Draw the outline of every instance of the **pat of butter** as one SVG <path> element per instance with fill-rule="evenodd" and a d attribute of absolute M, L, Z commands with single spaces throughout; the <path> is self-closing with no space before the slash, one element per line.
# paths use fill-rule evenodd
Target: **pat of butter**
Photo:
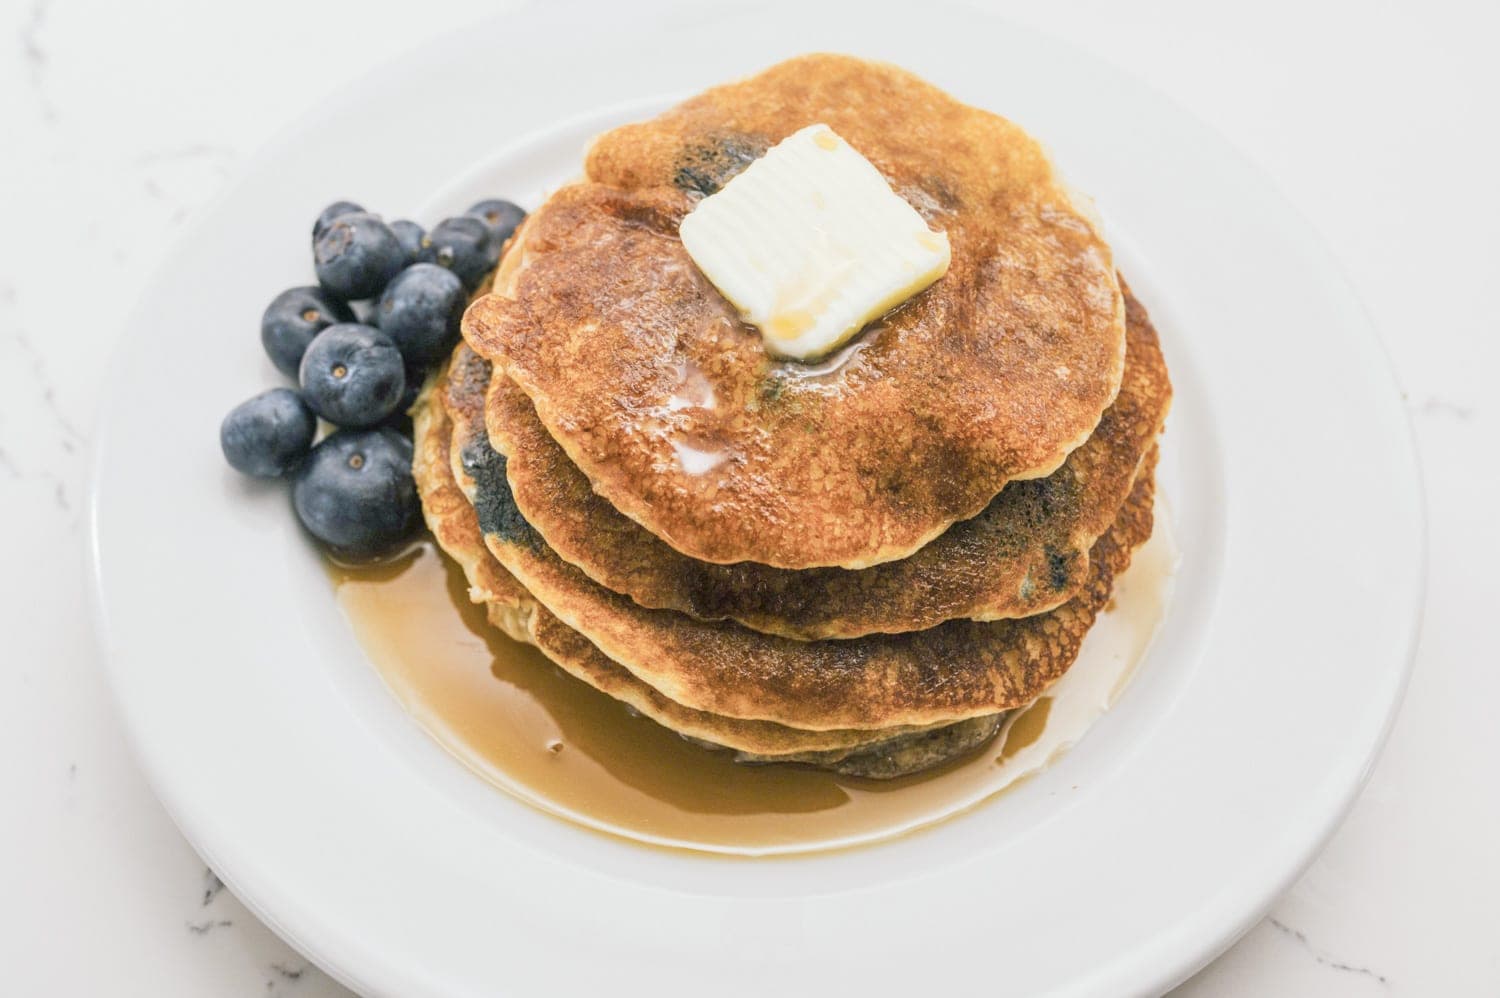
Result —
<path fill-rule="evenodd" d="M 931 285 L 946 273 L 951 258 L 947 235 L 931 231 L 915 209 L 894 192 L 878 170 L 826 125 L 817 123 L 787 137 L 696 207 L 680 224 L 682 245 L 706 277 L 761 332 L 770 353 L 798 360 L 814 360 L 839 346 L 869 322 Z"/>

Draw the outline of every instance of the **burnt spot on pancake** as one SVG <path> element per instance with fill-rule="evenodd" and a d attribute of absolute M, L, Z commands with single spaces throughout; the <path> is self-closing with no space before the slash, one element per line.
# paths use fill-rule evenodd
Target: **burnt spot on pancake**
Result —
<path fill-rule="evenodd" d="M 679 156 L 673 179 L 674 184 L 685 191 L 705 196 L 717 193 L 726 183 L 767 151 L 769 143 L 764 137 L 737 133 L 731 133 L 713 137 L 705 141 L 685 147 Z"/>

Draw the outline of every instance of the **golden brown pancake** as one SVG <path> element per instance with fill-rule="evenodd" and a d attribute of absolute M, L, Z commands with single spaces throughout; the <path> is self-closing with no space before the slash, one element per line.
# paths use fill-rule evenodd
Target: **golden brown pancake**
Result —
<path fill-rule="evenodd" d="M 646 685 L 545 609 L 496 561 L 485 545 L 477 513 L 456 482 L 450 458 L 452 424 L 441 404 L 435 404 L 429 390 L 415 408 L 415 453 L 413 465 L 426 521 L 440 548 L 460 565 L 469 583 L 472 600 L 485 603 L 490 621 L 514 639 L 534 644 L 567 673 L 683 735 L 712 747 L 735 749 L 738 759 L 749 762 L 797 762 L 866 777 L 887 778 L 919 771 L 975 748 L 998 730 L 1002 715 L 991 715 L 960 724 L 931 728 L 899 727 L 873 731 L 847 730 L 803 731 L 773 723 L 720 717 L 683 707 Z"/>
<path fill-rule="evenodd" d="M 475 507 L 488 549 L 542 606 L 647 685 L 678 704 L 707 713 L 815 730 L 939 724 L 1012 709 L 1030 702 L 1070 666 L 1089 627 L 1109 597 L 1113 579 L 1151 532 L 1155 452 L 1154 446 L 1113 526 L 1090 550 L 1090 580 L 1072 600 L 1055 610 L 1026 618 L 988 622 L 956 620 L 923 631 L 808 643 L 765 634 L 726 622 L 702 622 L 673 611 L 648 609 L 600 586 L 552 552 L 515 506 L 505 474 L 505 458 L 491 448 L 479 407 L 463 391 L 450 389 L 443 394 L 453 427 L 455 477 Z"/>
<path fill-rule="evenodd" d="M 538 421 L 529 398 L 503 375 L 490 379 L 490 364 L 460 344 L 450 367 L 454 395 L 474 405 L 473 390 L 488 381 L 487 420 L 491 441 L 507 458 L 506 473 L 517 508 L 553 551 L 608 589 L 628 595 L 641 606 L 679 611 L 704 620 L 731 619 L 759 631 L 805 640 L 922 630 L 951 619 L 990 620 L 1033 615 L 1067 602 L 1088 580 L 1088 550 L 1112 522 L 1131 486 L 1140 462 L 1162 427 L 1172 391 L 1155 333 L 1144 308 L 1127 290 L 1128 344 L 1122 389 L 1088 441 L 1071 453 L 1061 468 L 1048 478 L 1011 483 L 975 518 L 957 523 L 911 556 L 857 571 L 834 568 L 787 570 L 750 562 L 722 566 L 686 557 L 622 514 L 596 493 Z"/>
<path fill-rule="evenodd" d="M 561 189 L 526 221 L 491 293 L 466 312 L 463 335 L 531 398 L 540 421 L 603 498 L 689 558 L 718 563 L 751 560 L 782 568 L 863 567 L 908 556 L 957 521 L 977 515 L 1010 480 L 1048 476 L 1089 436 L 1120 385 L 1125 343 L 1124 302 L 1105 241 L 1072 199 L 1036 141 L 1002 117 L 964 105 L 901 69 L 846 57 L 822 55 L 793 59 L 742 82 L 714 88 L 651 121 L 614 130 L 598 139 L 587 156 L 585 181 Z M 832 360 L 812 365 L 777 359 L 698 270 L 678 239 L 678 224 L 697 202 L 786 135 L 815 122 L 826 123 L 864 154 L 934 228 L 948 233 L 953 259 L 947 275 L 862 332 Z"/>

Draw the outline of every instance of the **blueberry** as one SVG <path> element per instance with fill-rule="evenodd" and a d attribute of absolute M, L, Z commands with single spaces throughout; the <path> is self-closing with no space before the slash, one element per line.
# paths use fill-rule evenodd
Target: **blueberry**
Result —
<path fill-rule="evenodd" d="M 336 201 L 325 208 L 316 219 L 313 229 L 313 240 L 318 239 L 326 230 L 336 218 L 347 214 L 364 212 L 363 207 L 353 202 L 347 201 Z"/>
<path fill-rule="evenodd" d="M 354 315 L 347 306 L 316 286 L 290 288 L 276 296 L 264 312 L 261 322 L 261 338 L 266 352 L 279 371 L 296 379 L 301 358 L 311 340 L 326 327 L 335 323 L 353 321 Z"/>
<path fill-rule="evenodd" d="M 415 532 L 421 519 L 420 503 L 411 468 L 413 450 L 410 440 L 390 428 L 367 430 L 338 430 L 320 442 L 297 472 L 293 485 L 293 504 L 300 521 L 315 537 L 344 558 L 366 559 L 386 553 Z"/>
<path fill-rule="evenodd" d="M 388 281 L 403 268 L 405 254 L 402 245 L 390 228 L 376 216 L 365 213 L 351 213 L 338 216 L 314 242 L 314 260 L 318 278 L 323 287 L 345 301 L 372 297 L 380 292 Z"/>
<path fill-rule="evenodd" d="M 238 471 L 258 477 L 277 477 L 291 470 L 312 445 L 317 422 L 311 410 L 296 392 L 287 388 L 275 388 L 249 399 L 232 410 L 221 423 L 220 444 L 228 463 Z"/>
<path fill-rule="evenodd" d="M 417 263 L 406 269 L 387 285 L 379 300 L 376 315 L 379 328 L 394 340 L 408 364 L 425 365 L 437 360 L 457 342 L 460 323 L 467 301 L 466 290 L 456 274 L 431 263 Z"/>
<path fill-rule="evenodd" d="M 404 254 L 404 265 L 409 266 L 413 263 L 417 262 L 426 237 L 425 231 L 419 224 L 409 220 L 401 219 L 390 223 L 390 227 L 402 247 Z"/>
<path fill-rule="evenodd" d="M 473 291 L 498 261 L 500 243 L 493 238 L 490 230 L 482 220 L 468 216 L 459 216 L 443 220 L 427 235 L 427 242 L 420 256 L 422 262 L 435 263 L 456 273 L 468 290 Z"/>
<path fill-rule="evenodd" d="M 395 410 L 406 390 L 402 357 L 395 343 L 381 331 L 367 325 L 345 323 L 328 327 L 315 338 L 304 355 L 300 368 L 300 381 L 305 399 L 313 411 L 326 420 L 342 427 L 366 427 L 376 425 Z"/>
<path fill-rule="evenodd" d="M 497 244 L 503 244 L 513 233 L 517 227 L 526 217 L 526 212 L 514 203 L 501 199 L 486 199 L 475 204 L 466 210 L 465 215 L 480 219 L 490 231 Z"/>

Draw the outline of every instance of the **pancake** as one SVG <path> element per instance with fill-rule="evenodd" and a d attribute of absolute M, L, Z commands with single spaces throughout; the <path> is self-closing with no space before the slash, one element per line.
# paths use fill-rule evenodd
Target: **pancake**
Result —
<path fill-rule="evenodd" d="M 441 405 L 433 403 L 430 389 L 415 407 L 415 472 L 427 524 L 442 551 L 458 563 L 468 580 L 471 600 L 485 604 L 490 622 L 516 640 L 532 643 L 564 671 L 654 720 L 707 747 L 732 749 L 740 761 L 759 763 L 795 762 L 868 778 L 889 778 L 916 772 L 976 748 L 997 731 L 1004 715 L 995 714 L 964 723 L 934 728 L 896 728 L 868 731 L 847 730 L 803 731 L 773 723 L 720 717 L 683 707 L 647 686 L 538 604 L 486 549 L 477 514 L 454 479 L 450 458 L 451 422 Z"/>
<path fill-rule="evenodd" d="M 812 752 L 781 756 L 758 756 L 736 752 L 736 760 L 745 763 L 798 763 L 831 770 L 842 774 L 873 779 L 891 779 L 924 771 L 975 751 L 996 735 L 1008 713 L 982 715 L 972 719 L 899 736 L 850 751 Z"/>
<path fill-rule="evenodd" d="M 1141 460 L 1161 429 L 1172 391 L 1155 332 L 1143 307 L 1126 289 L 1128 343 L 1122 389 L 1088 441 L 1072 452 L 1059 470 L 1047 478 L 1011 483 L 977 517 L 956 524 L 908 558 L 854 571 L 835 568 L 785 570 L 751 562 L 720 566 L 684 556 L 623 515 L 599 495 L 537 420 L 529 398 L 501 374 L 490 380 L 486 419 L 492 443 L 507 457 L 506 472 L 518 510 L 552 550 L 606 588 L 628 595 L 641 606 L 679 611 L 703 620 L 731 619 L 758 631 L 806 640 L 922 630 L 951 619 L 991 620 L 1027 616 L 1054 608 L 1072 598 L 1088 579 L 1088 550 L 1111 523 L 1132 484 Z M 472 398 L 472 387 L 488 379 L 489 364 L 461 345 L 453 357 L 451 394 Z"/>
<path fill-rule="evenodd" d="M 1010 710 L 1030 702 L 1069 668 L 1098 612 L 1108 600 L 1114 576 L 1128 565 L 1133 550 L 1151 534 L 1155 452 L 1154 446 L 1113 524 L 1091 549 L 1089 581 L 1072 600 L 1050 612 L 1019 619 L 988 622 L 954 620 L 923 631 L 832 641 L 803 642 L 765 634 L 726 622 L 703 622 L 672 611 L 647 609 L 599 585 L 552 552 L 516 508 L 506 477 L 506 459 L 492 448 L 478 408 L 457 382 L 443 396 L 453 427 L 455 477 L 474 506 L 489 550 L 542 606 L 647 685 L 678 704 L 712 714 L 815 730 L 939 724 Z"/>
<path fill-rule="evenodd" d="M 1120 387 L 1125 347 L 1124 307 L 1109 248 L 1086 209 L 1076 206 L 1038 143 L 1002 117 L 964 105 L 901 69 L 846 57 L 821 55 L 790 60 L 747 80 L 710 90 L 649 122 L 619 128 L 598 138 L 586 158 L 586 180 L 555 192 L 524 224 L 491 293 L 469 307 L 462 326 L 467 341 L 532 399 L 537 417 L 604 499 L 681 553 L 708 563 L 755 561 L 781 568 L 864 567 L 909 556 L 954 523 L 977 515 L 1010 480 L 1048 476 L 1088 437 Z M 695 266 L 678 239 L 678 224 L 693 206 L 778 140 L 816 121 L 828 124 L 870 160 L 932 228 L 948 234 L 953 258 L 947 275 L 867 328 L 832 358 L 814 365 L 776 359 Z"/>

